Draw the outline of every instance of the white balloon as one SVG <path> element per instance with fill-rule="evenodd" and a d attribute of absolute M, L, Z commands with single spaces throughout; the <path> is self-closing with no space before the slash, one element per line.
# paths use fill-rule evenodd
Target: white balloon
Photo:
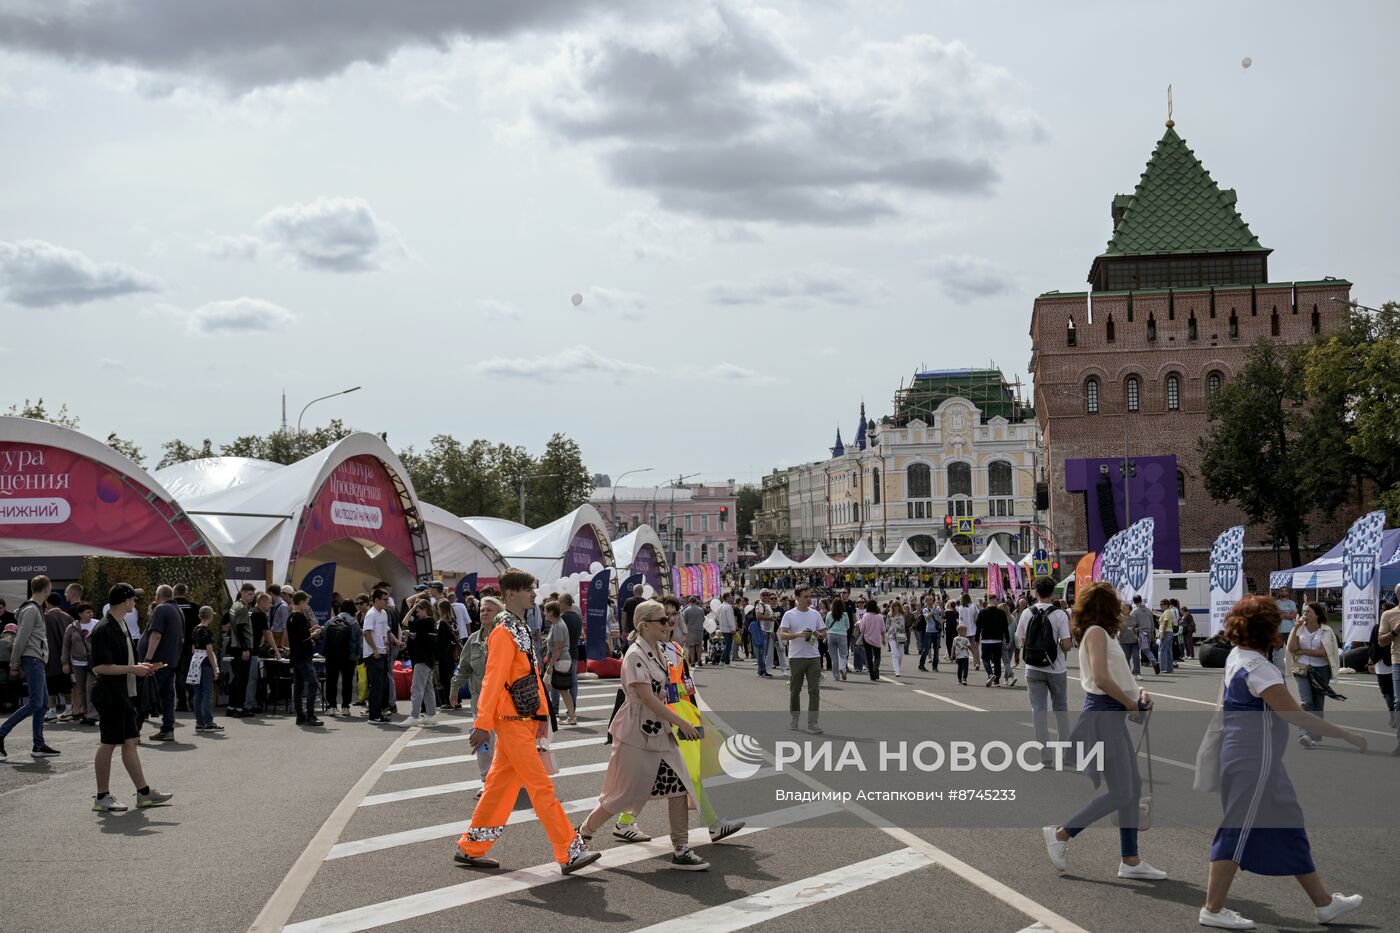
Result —
<path fill-rule="evenodd" d="M 591 575 L 596 575 L 602 572 L 604 568 L 600 562 L 595 561 L 590 564 L 589 571 Z"/>
<path fill-rule="evenodd" d="M 710 608 L 712 612 L 718 612 L 718 610 L 722 604 L 718 598 L 712 598 L 709 604 Z"/>
<path fill-rule="evenodd" d="M 572 305 L 576 307 L 581 305 L 583 301 L 583 297 L 582 294 L 576 293 L 571 296 L 571 301 Z"/>
<path fill-rule="evenodd" d="M 644 584 L 642 594 L 644 599 L 651 599 L 655 594 L 655 590 L 650 584 Z"/>
<path fill-rule="evenodd" d="M 1242 60 L 1241 64 L 1244 69 L 1250 68 L 1252 64 L 1252 58 L 1246 57 Z"/>

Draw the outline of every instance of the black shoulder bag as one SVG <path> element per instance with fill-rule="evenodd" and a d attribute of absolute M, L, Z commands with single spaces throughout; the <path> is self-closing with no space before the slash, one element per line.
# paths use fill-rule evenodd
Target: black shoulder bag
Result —
<path fill-rule="evenodd" d="M 536 718 L 540 701 L 539 692 L 539 680 L 535 668 L 533 651 L 526 651 L 527 657 L 530 667 L 529 673 L 506 686 L 517 714 L 525 717 Z"/>

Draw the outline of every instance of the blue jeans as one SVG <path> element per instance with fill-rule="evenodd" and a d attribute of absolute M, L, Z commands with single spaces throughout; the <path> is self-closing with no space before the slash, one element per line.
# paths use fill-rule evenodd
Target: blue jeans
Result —
<path fill-rule="evenodd" d="M 295 713 L 299 718 L 314 719 L 316 702 L 318 695 L 318 683 L 313 661 L 309 659 L 292 663 L 293 683 L 293 705 Z M 303 712 L 302 696 L 305 696 L 305 711 Z"/>
<path fill-rule="evenodd" d="M 1172 645 L 1174 637 L 1174 632 L 1166 632 L 1161 635 L 1159 647 L 1159 664 L 1161 673 L 1172 673 L 1174 669 L 1174 660 L 1172 650 Z"/>
<path fill-rule="evenodd" d="M 1027 667 L 1026 672 L 1027 688 L 1036 740 L 1044 746 L 1049 742 L 1048 711 L 1053 708 L 1056 721 L 1057 739 L 1067 741 L 1071 732 L 1067 710 L 1067 672 L 1051 673 Z M 1054 759 L 1047 750 L 1042 750 L 1042 763 Z"/>
<path fill-rule="evenodd" d="M 189 689 L 193 692 L 193 705 L 197 725 L 213 725 L 213 693 L 214 679 L 213 668 L 207 663 L 201 667 L 200 680 L 199 684 Z"/>
<path fill-rule="evenodd" d="M 1294 676 L 1298 691 L 1300 705 L 1304 710 L 1312 713 L 1320 718 L 1324 717 L 1324 706 L 1326 694 L 1314 688 L 1309 677 L 1302 677 Z M 1325 684 L 1331 681 L 1332 673 L 1330 666 L 1314 668 L 1318 675 L 1320 681 Z M 1320 741 L 1322 736 L 1304 729 L 1299 729 L 1299 738 L 1307 737 L 1315 741 Z"/>
<path fill-rule="evenodd" d="M 734 632 L 722 632 L 723 646 L 722 662 L 727 665 L 731 663 L 733 650 L 734 636 Z"/>
<path fill-rule="evenodd" d="M 1120 643 L 1127 661 L 1134 675 L 1137 676 L 1141 674 L 1141 648 L 1135 640 L 1133 643 Z"/>
<path fill-rule="evenodd" d="M 27 702 L 14 711 L 0 728 L 0 739 L 6 738 L 19 722 L 27 716 L 32 716 L 33 746 L 37 748 L 45 745 L 43 727 L 47 704 L 47 687 L 44 663 L 35 657 L 26 656 L 21 658 L 20 665 L 27 683 L 28 695 Z"/>
<path fill-rule="evenodd" d="M 766 648 L 766 641 L 764 633 L 759 631 L 750 633 L 753 647 L 758 665 L 758 675 L 763 676 L 767 674 L 767 667 L 765 662 Z"/>
<path fill-rule="evenodd" d="M 170 667 L 166 667 L 154 673 L 157 696 L 160 702 L 161 712 L 161 720 L 160 731 L 165 732 L 172 732 L 175 727 L 175 678 L 176 670 Z"/>
<path fill-rule="evenodd" d="M 832 670 L 844 676 L 847 672 L 848 668 L 848 661 L 849 639 L 848 634 L 840 633 L 829 633 L 827 639 L 828 652 L 832 660 Z"/>

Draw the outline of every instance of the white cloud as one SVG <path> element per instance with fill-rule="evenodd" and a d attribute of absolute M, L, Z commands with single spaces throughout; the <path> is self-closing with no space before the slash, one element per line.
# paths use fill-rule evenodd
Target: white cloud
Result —
<path fill-rule="evenodd" d="M 505 302 L 492 298 L 483 298 L 476 302 L 478 308 L 489 321 L 515 321 L 521 319 L 521 312 L 515 307 Z"/>
<path fill-rule="evenodd" d="M 776 378 L 730 362 L 721 362 L 708 365 L 700 365 L 692 364 L 682 368 L 681 372 L 687 377 L 703 379 L 726 383 L 741 382 L 751 384 L 769 384 L 777 382 Z"/>
<path fill-rule="evenodd" d="M 214 336 L 219 335 L 275 332 L 290 326 L 297 317 L 289 310 L 271 302 L 253 298 L 243 297 L 238 299 L 209 302 L 190 311 L 187 316 L 187 330 L 192 335 Z"/>
<path fill-rule="evenodd" d="M 727 305 L 755 305 L 773 303 L 792 305 L 807 305 L 822 303 L 849 306 L 867 304 L 888 298 L 889 290 L 877 278 L 843 267 L 821 264 L 816 264 L 782 273 L 776 273 L 746 282 L 716 281 L 706 287 L 707 296 L 711 302 Z"/>
<path fill-rule="evenodd" d="M 196 243 L 196 248 L 201 252 L 218 259 L 232 259 L 249 260 L 256 259 L 264 251 L 265 243 L 258 237 L 247 234 L 222 235 L 210 233 L 202 240 Z"/>
<path fill-rule="evenodd" d="M 520 77 L 536 124 L 563 140 L 595 145 L 611 178 L 620 185 L 652 192 L 665 209 L 712 218 L 834 225 L 865 223 L 904 212 L 911 195 L 987 195 L 998 182 L 997 159 L 1008 146 L 1043 135 L 1038 118 L 1014 102 L 1017 92 L 1006 72 L 979 60 L 965 44 L 912 34 L 894 42 L 864 42 L 823 60 L 807 60 L 787 46 L 771 12 L 724 2 L 688 6 L 686 15 L 657 25 L 618 21 L 611 29 L 572 37 L 540 74 Z"/>
<path fill-rule="evenodd" d="M 137 293 L 162 291 L 163 286 L 159 279 L 118 263 L 94 261 L 82 253 L 39 240 L 21 240 L 13 242 L 0 242 L 0 287 L 9 301 L 27 307 L 47 307 L 88 303 Z"/>
<path fill-rule="evenodd" d="M 570 381 L 582 378 L 606 378 L 617 382 L 656 374 L 657 370 L 649 365 L 606 357 L 585 345 L 567 348 L 551 355 L 532 358 L 500 358 L 484 360 L 477 364 L 477 368 L 491 375 L 529 379 L 537 381 Z"/>
<path fill-rule="evenodd" d="M 238 0 L 41 0 L 19 1 L 0 8 L 0 46 L 86 65 L 124 66 L 139 70 L 152 90 L 178 88 L 176 77 L 211 83 L 231 93 L 336 75 L 357 63 L 382 64 L 404 48 L 450 49 L 467 39 L 503 37 L 530 30 L 569 25 L 600 7 L 617 7 L 618 0 L 519 0 L 499 3 L 422 0 L 407 5 L 377 0 Z"/>
<path fill-rule="evenodd" d="M 1011 274 L 987 259 L 972 256 L 945 254 L 923 264 L 925 272 L 939 283 L 943 290 L 953 298 L 965 301 L 988 297 L 1010 291 L 1015 284 Z"/>
<path fill-rule="evenodd" d="M 369 204 L 361 198 L 322 198 L 312 202 L 294 204 L 276 208 L 264 215 L 258 222 L 264 241 L 273 245 L 302 267 L 335 272 L 356 272 L 377 270 L 388 253 L 402 250 L 397 233 L 379 221 Z"/>
<path fill-rule="evenodd" d="M 643 295 L 623 290 L 591 285 L 586 292 L 580 310 L 589 311 L 601 310 L 626 320 L 639 320 L 646 316 L 648 308 L 648 301 Z"/>

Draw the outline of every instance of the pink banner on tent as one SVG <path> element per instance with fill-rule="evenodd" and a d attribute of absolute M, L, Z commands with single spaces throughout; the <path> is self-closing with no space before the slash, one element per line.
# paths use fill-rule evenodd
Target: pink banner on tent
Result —
<path fill-rule="evenodd" d="M 28 539 L 69 542 L 93 549 L 143 556 L 208 555 L 208 549 L 191 522 L 133 478 L 73 452 L 41 444 L 0 442 L 0 538 Z"/>
<path fill-rule="evenodd" d="M 291 564 L 327 543 L 348 538 L 367 540 L 388 550 L 413 574 L 417 569 L 413 546 L 406 519 L 401 510 L 398 494 L 385 468 L 376 457 L 360 455 L 346 460 L 335 468 L 317 493 L 301 527 L 301 536 L 291 556 Z"/>

